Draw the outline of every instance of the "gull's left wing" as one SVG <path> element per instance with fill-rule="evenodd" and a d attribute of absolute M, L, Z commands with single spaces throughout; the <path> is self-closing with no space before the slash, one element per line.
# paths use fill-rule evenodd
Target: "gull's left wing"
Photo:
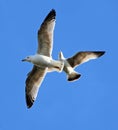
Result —
<path fill-rule="evenodd" d="M 38 49 L 37 53 L 40 54 L 50 57 L 51 57 L 53 46 L 53 33 L 55 25 L 55 21 L 56 13 L 54 9 L 52 9 L 46 17 L 40 28 L 38 32 Z"/>

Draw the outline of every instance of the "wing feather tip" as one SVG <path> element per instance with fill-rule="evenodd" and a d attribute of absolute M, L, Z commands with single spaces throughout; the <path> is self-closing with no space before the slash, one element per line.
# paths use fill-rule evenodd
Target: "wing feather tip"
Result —
<path fill-rule="evenodd" d="M 31 108 L 34 102 L 35 101 L 31 99 L 29 95 L 26 94 L 26 102 L 28 110 L 30 108 Z"/>
<path fill-rule="evenodd" d="M 48 20 L 51 21 L 49 20 L 55 19 L 56 15 L 56 13 L 55 9 L 52 9 L 49 13 L 44 20 L 44 22 Z"/>
<path fill-rule="evenodd" d="M 56 12 L 55 9 L 52 9 L 49 14 L 51 13 L 52 14 L 55 16 L 56 16 Z"/>
<path fill-rule="evenodd" d="M 105 51 L 99 51 L 95 53 L 99 54 L 98 55 L 98 57 L 99 57 L 105 54 Z"/>

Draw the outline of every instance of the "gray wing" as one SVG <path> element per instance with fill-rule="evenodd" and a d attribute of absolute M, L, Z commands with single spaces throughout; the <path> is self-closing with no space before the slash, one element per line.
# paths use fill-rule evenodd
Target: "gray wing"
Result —
<path fill-rule="evenodd" d="M 55 25 L 55 20 L 56 14 L 55 10 L 52 9 L 46 17 L 40 28 L 38 32 L 38 50 L 37 52 L 38 54 L 42 54 L 50 57 L 52 53 L 53 43 L 53 33 Z"/>
<path fill-rule="evenodd" d="M 44 69 L 34 66 L 31 72 L 30 71 L 26 80 L 26 90 L 25 88 L 26 96 L 26 103 L 28 108 L 30 108 L 33 104 L 33 103 L 35 100 L 37 96 L 39 88 L 44 78 L 46 73 L 46 69 Z"/>
<path fill-rule="evenodd" d="M 72 67 L 76 67 L 76 66 L 88 61 L 92 59 L 95 59 L 101 56 L 106 52 L 104 51 L 87 51 L 83 52 L 79 52 L 70 58 L 67 59 L 67 60 Z"/>

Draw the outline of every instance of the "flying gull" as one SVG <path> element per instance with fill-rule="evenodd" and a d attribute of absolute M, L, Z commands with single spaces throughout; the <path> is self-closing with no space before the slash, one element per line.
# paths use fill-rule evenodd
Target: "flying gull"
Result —
<path fill-rule="evenodd" d="M 34 64 L 33 69 L 29 72 L 27 76 L 28 76 L 26 80 L 26 90 L 25 88 L 26 94 L 26 103 L 28 108 L 30 108 L 35 100 L 37 96 L 39 88 L 45 76 L 48 71 L 60 71 L 60 73 L 63 69 L 63 65 L 64 65 L 62 61 L 57 61 L 52 59 L 51 54 L 52 54 L 53 40 L 53 33 L 55 25 L 55 21 L 56 13 L 54 9 L 52 9 L 49 13 L 44 20 L 44 21 L 41 25 L 40 29 L 38 31 L 38 49 L 36 54 L 32 56 L 29 56 L 22 60 L 23 61 L 25 61 L 30 62 Z"/>
<path fill-rule="evenodd" d="M 60 51 L 59 56 L 60 61 L 63 61 L 64 62 L 64 66 L 63 70 L 67 75 L 67 80 L 69 81 L 73 81 L 78 79 L 79 77 L 80 79 L 81 74 L 77 73 L 74 69 L 75 69 L 75 67 L 79 66 L 79 65 L 84 63 L 92 59 L 95 59 L 101 56 L 106 52 L 104 51 L 82 51 L 84 52 L 79 52 L 75 54 L 75 55 L 71 57 L 66 59 L 63 55 L 62 51 L 61 53 Z"/>

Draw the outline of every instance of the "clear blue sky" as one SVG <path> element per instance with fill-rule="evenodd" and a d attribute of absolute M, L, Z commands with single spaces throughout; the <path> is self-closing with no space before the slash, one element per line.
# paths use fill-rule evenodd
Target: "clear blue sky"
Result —
<path fill-rule="evenodd" d="M 0 71 L 1 75 L 0 82 L 0 130 L 118 130 L 118 56 L 117 52 L 118 48 L 118 0 L 67 0 L 59 1 L 49 0 L 0 0 L 0 62 L 1 60 Z M 56 60 L 61 49 L 66 57 L 71 57 L 76 51 L 95 50 L 105 50 L 106 54 L 102 57 L 96 60 L 93 60 L 80 66 L 76 70 L 82 75 L 80 79 L 75 82 L 70 83 L 66 81 L 66 77 L 65 73 L 58 74 L 60 73 L 55 72 L 47 74 L 45 79 L 41 87 L 36 101 L 31 109 L 27 109 L 25 102 L 25 84 L 26 74 L 32 69 L 32 65 L 28 63 L 22 63 L 21 59 L 28 55 L 35 54 L 37 47 L 37 31 L 45 17 L 53 7 L 57 13 L 54 40 L 53 56 Z"/>

